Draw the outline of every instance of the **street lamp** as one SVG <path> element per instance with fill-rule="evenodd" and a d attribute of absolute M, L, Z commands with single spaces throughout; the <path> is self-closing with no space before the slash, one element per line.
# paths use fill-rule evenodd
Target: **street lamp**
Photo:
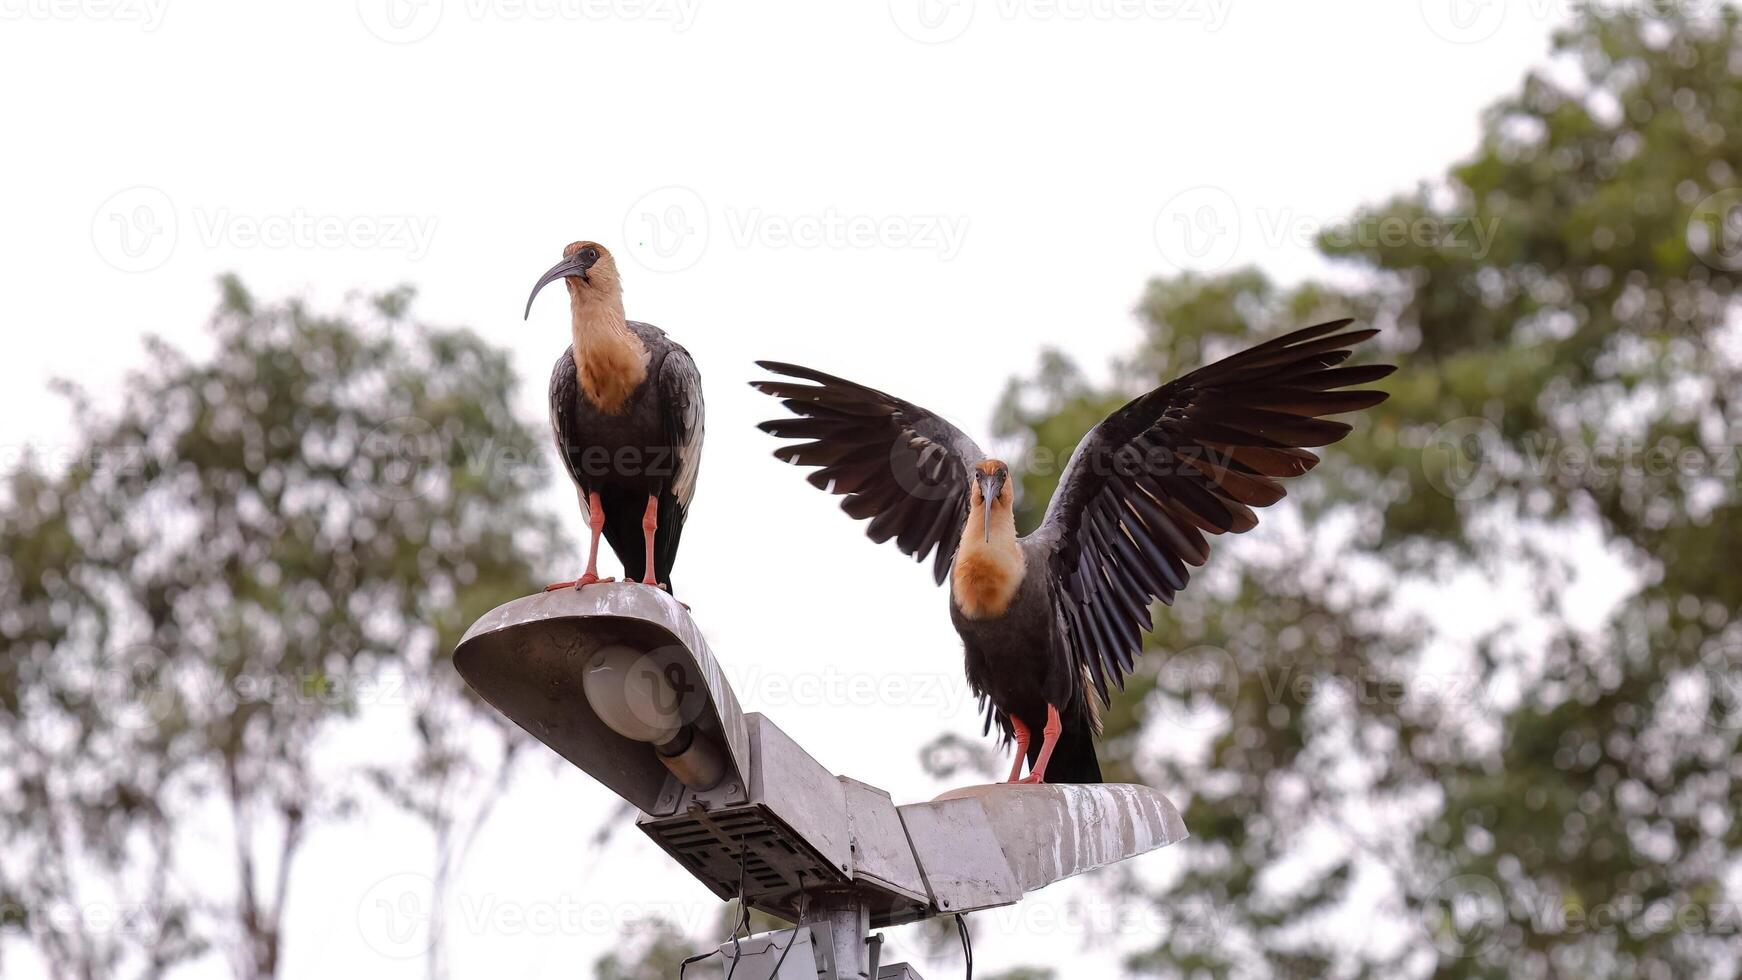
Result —
<path fill-rule="evenodd" d="M 881 788 L 828 772 L 766 716 L 744 712 L 688 611 L 661 591 L 631 584 L 602 584 L 518 598 L 484 615 L 468 630 L 454 653 L 455 667 L 484 700 L 641 811 L 637 826 L 716 895 L 779 916 L 799 925 L 720 947 L 737 980 L 919 980 L 909 965 L 878 963 L 881 942 L 872 929 L 1012 904 L 1030 890 L 1176 842 L 1187 835 L 1178 812 L 1164 796 L 1141 785 L 987 785 L 956 790 L 929 801 L 897 806 Z"/>

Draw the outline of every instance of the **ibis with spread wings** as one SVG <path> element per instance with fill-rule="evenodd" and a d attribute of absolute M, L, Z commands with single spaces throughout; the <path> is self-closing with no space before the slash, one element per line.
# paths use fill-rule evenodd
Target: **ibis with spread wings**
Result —
<path fill-rule="evenodd" d="M 527 303 L 526 316 L 540 290 L 560 278 L 569 292 L 571 345 L 557 360 L 548 387 L 551 421 L 561 458 L 575 485 L 592 534 L 587 568 L 577 579 L 548 585 L 546 591 L 601 583 L 596 560 L 601 532 L 621 561 L 627 579 L 668 589 L 684 523 L 695 492 L 704 431 L 704 410 L 700 375 L 689 353 L 655 326 L 626 319 L 619 273 L 612 255 L 599 244 L 583 240 L 565 247 L 562 259 L 538 280 Z"/>
<path fill-rule="evenodd" d="M 786 462 L 819 468 L 807 478 L 817 487 L 845 497 L 843 511 L 868 523 L 869 538 L 889 541 L 920 562 L 934 554 L 933 573 L 940 584 L 949 578 L 951 618 L 964 642 L 967 680 L 987 706 L 987 722 L 1017 746 L 1011 782 L 1100 782 L 1093 740 L 1098 728 L 1098 706 L 1133 668 L 1154 600 L 1168 605 L 1210 555 L 1207 535 L 1250 530 L 1258 522 L 1253 508 L 1274 504 L 1286 493 L 1279 480 L 1305 473 L 1319 461 L 1309 449 L 1335 443 L 1352 427 L 1325 417 L 1378 405 L 1387 394 L 1358 388 L 1391 374 L 1391 365 L 1345 366 L 1354 345 L 1376 334 L 1375 330 L 1344 330 L 1352 321 L 1338 320 L 1300 329 L 1219 360 L 1140 395 L 1094 426 L 1073 452 L 1038 529 L 1017 536 L 1010 469 L 937 414 L 895 396 L 809 368 L 772 361 L 757 362 L 783 379 L 752 382 L 797 415 L 761 424 L 776 437 L 806 440 L 775 451 Z"/>

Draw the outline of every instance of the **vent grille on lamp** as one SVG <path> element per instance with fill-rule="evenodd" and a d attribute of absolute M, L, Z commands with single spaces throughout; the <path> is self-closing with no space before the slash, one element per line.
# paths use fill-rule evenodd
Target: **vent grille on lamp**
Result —
<path fill-rule="evenodd" d="M 825 860 L 761 804 L 707 812 L 695 807 L 684 813 L 641 825 L 649 836 L 722 899 L 737 898 L 741 873 L 745 895 L 755 906 L 795 921 L 800 889 L 847 882 L 845 873 Z"/>

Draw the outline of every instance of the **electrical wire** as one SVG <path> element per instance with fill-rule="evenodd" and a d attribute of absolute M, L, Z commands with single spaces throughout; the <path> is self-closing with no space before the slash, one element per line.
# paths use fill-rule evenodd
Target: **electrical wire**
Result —
<path fill-rule="evenodd" d="M 745 896 L 745 884 L 747 860 L 747 847 L 742 847 L 740 853 L 740 875 L 738 887 L 739 916 L 732 929 L 731 938 L 734 951 L 731 965 L 727 971 L 725 980 L 731 980 L 741 957 L 741 947 L 738 932 L 748 930 L 749 914 Z"/>
<path fill-rule="evenodd" d="M 973 957 L 970 934 L 963 915 L 959 914 L 955 917 L 964 952 L 965 972 L 966 980 L 972 980 L 973 972 Z"/>
<path fill-rule="evenodd" d="M 801 925 L 795 925 L 788 943 L 775 964 L 770 976 L 777 979 L 781 968 L 787 955 L 795 944 L 798 936 L 798 929 L 804 927 Z M 799 915 L 801 923 L 804 916 L 806 901 L 806 895 L 803 884 L 804 871 L 800 869 L 797 874 L 800 895 L 799 906 Z"/>
<path fill-rule="evenodd" d="M 687 971 L 687 967 L 692 964 L 709 958 L 720 953 L 720 949 L 716 949 L 690 957 L 682 961 L 680 968 L 679 980 L 684 980 Z"/>

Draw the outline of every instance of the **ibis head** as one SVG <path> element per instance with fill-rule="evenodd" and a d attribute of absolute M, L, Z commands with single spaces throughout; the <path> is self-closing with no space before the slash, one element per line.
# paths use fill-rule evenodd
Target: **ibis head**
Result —
<path fill-rule="evenodd" d="M 971 475 L 970 495 L 972 504 L 981 511 L 985 538 L 989 542 L 994 509 L 1007 510 L 1013 504 L 1013 490 L 1010 484 L 1008 464 L 996 459 L 986 459 L 976 464 Z"/>
<path fill-rule="evenodd" d="M 578 301 L 591 299 L 614 303 L 620 301 L 621 285 L 617 268 L 611 253 L 603 246 L 591 241 L 576 241 L 565 247 L 562 260 L 542 275 L 533 288 L 526 307 L 525 315 L 529 316 L 532 302 L 543 288 L 557 279 L 563 279 L 572 298 Z"/>

